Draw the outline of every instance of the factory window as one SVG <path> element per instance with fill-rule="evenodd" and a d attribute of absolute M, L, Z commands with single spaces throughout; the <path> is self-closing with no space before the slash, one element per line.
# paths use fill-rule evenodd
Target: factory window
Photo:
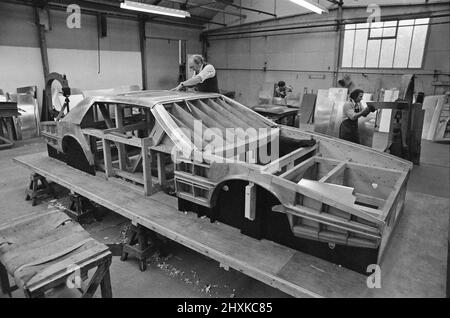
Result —
<path fill-rule="evenodd" d="M 423 18 L 421 19 L 414 19 L 394 21 L 375 22 L 371 23 L 347 24 L 345 27 L 342 60 L 341 66 L 351 68 L 421 68 L 423 59 L 426 40 L 428 30 L 429 18 Z"/>

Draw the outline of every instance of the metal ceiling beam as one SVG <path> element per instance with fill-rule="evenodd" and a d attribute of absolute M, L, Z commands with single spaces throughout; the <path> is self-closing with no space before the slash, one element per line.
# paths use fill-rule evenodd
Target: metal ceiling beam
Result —
<path fill-rule="evenodd" d="M 275 17 L 277 17 L 278 16 L 274 13 L 272 13 L 255 9 L 253 8 L 245 7 L 238 5 L 234 4 L 233 1 L 219 0 L 215 0 L 215 2 L 224 4 L 235 7 L 239 9 L 254 12 L 269 15 Z"/>
<path fill-rule="evenodd" d="M 119 10 L 121 12 L 127 12 L 127 10 L 121 9 L 120 6 L 120 0 L 115 0 L 114 2 L 110 1 L 109 2 L 104 0 L 96 1 L 98 0 L 76 0 L 81 3 L 85 2 L 89 3 L 93 5 L 97 5 L 114 8 Z M 212 23 L 223 26 L 226 26 L 226 24 L 220 23 L 211 22 L 207 19 L 197 16 L 192 16 L 190 17 L 185 19 L 185 21 L 190 21 L 194 22 L 197 21 L 201 23 Z M 148 15 L 146 16 L 150 16 L 150 20 L 153 20 L 162 17 L 159 15 L 152 15 L 154 14 Z M 154 5 L 158 5 L 163 1 L 158 0 Z M 136 15 L 141 14 L 143 13 L 137 11 Z M 59 1 L 57 0 L 50 0 L 52 1 L 50 2 Z M 59 0 L 60 1 L 68 1 L 66 0 Z M 69 2 L 71 1 L 73 0 L 69 0 Z M 101 10 L 101 6 L 99 9 Z M 172 21 L 172 19 L 169 20 Z"/>
<path fill-rule="evenodd" d="M 132 11 L 126 10 L 120 8 L 120 0 L 111 1 L 99 0 L 76 0 L 75 3 L 79 4 L 82 8 L 100 11 L 103 12 L 107 12 L 122 13 L 134 16 L 137 20 L 138 15 L 143 15 L 148 17 L 150 21 L 156 21 L 156 19 L 159 21 L 169 21 L 172 25 L 172 20 L 174 24 L 184 25 L 203 26 L 199 24 L 211 23 L 222 26 L 226 26 L 226 24 L 217 22 L 213 22 L 208 19 L 196 16 L 192 16 L 189 18 L 183 19 L 183 23 L 178 19 L 174 19 L 163 17 L 159 15 L 155 15 L 138 12 L 132 13 Z M 74 2 L 73 0 L 50 0 L 48 4 L 57 5 L 66 5 L 70 4 Z M 156 3 L 163 2 L 158 0 Z M 188 23 L 193 22 L 195 23 Z"/>
<path fill-rule="evenodd" d="M 106 8 L 97 8 L 82 6 L 81 9 L 82 13 L 96 15 L 100 12 L 106 13 L 110 17 L 129 20 L 138 21 L 138 16 L 135 14 L 125 12 L 119 8 L 115 11 L 114 7 Z M 204 25 L 197 23 L 189 23 L 189 21 L 184 22 L 179 19 L 175 20 L 169 20 L 161 18 L 158 15 L 157 19 L 153 20 L 152 23 L 167 25 L 174 25 L 182 27 L 186 27 L 200 30 L 204 29 Z M 51 3 L 46 6 L 50 9 L 65 12 L 68 5 L 61 1 L 58 3 Z M 4 2 L 14 4 L 16 5 L 33 6 L 32 0 L 1 0 Z"/>
<path fill-rule="evenodd" d="M 203 4 L 195 5 L 188 5 L 186 9 L 190 9 L 201 8 L 208 10 L 213 11 L 220 13 L 223 13 L 229 15 L 237 16 L 244 19 L 248 16 L 238 13 L 236 13 L 228 11 L 221 9 L 215 8 L 208 6 L 211 4 L 218 3 L 214 1 L 212 2 Z M 175 3 L 184 4 L 186 3 L 186 1 L 178 0 L 167 0 L 167 1 Z"/>

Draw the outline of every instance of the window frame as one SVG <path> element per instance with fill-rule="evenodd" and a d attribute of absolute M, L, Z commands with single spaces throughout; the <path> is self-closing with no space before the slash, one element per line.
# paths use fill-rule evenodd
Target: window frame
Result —
<path fill-rule="evenodd" d="M 366 44 L 366 47 L 364 63 L 366 66 L 367 58 L 367 49 L 370 40 L 378 40 L 382 41 L 384 39 L 395 39 L 395 46 L 397 42 L 398 30 L 400 26 L 400 21 L 405 20 L 413 20 L 424 19 L 428 18 L 429 20 L 427 24 L 427 33 L 425 37 L 425 40 L 421 65 L 417 67 L 399 67 L 397 68 L 393 66 L 391 67 L 375 67 L 365 66 L 361 67 L 345 66 L 342 65 L 344 57 L 344 44 L 345 30 L 346 32 L 345 26 L 346 24 L 343 25 L 343 31 L 341 37 L 340 58 L 339 65 L 341 70 L 391 70 L 396 71 L 419 70 L 423 70 L 425 66 L 425 61 L 427 54 L 427 47 L 429 42 L 430 34 L 430 28 L 432 20 L 432 17 L 428 16 L 422 17 L 417 17 L 410 19 L 401 19 L 401 18 L 394 20 L 382 20 L 379 22 L 383 22 L 383 29 L 384 27 L 384 22 L 396 21 L 396 31 L 395 36 L 379 37 L 370 37 L 371 30 L 370 26 L 367 28 L 368 32 Z M 358 31 L 357 24 L 363 24 L 368 22 L 361 22 L 357 23 L 348 23 L 349 25 L 354 24 L 356 28 L 350 29 L 355 31 L 353 42 L 352 63 L 353 64 L 355 44 L 356 30 Z M 408 64 L 411 54 L 411 47 L 413 42 L 414 32 L 415 27 L 419 25 L 426 25 L 424 24 L 420 24 L 416 25 L 414 22 L 411 38 L 408 59 Z M 394 50 L 393 62 L 394 64 L 396 50 Z M 380 53 L 382 44 L 380 43 Z"/>

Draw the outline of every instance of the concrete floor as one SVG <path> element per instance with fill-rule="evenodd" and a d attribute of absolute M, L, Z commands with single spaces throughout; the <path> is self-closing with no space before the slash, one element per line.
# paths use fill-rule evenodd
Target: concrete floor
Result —
<path fill-rule="evenodd" d="M 126 262 L 121 262 L 118 257 L 113 257 L 111 269 L 111 278 L 114 297 L 178 297 L 187 298 L 210 297 L 242 297 L 246 298 L 259 297 L 265 297 L 276 298 L 289 296 L 269 286 L 231 269 L 227 271 L 220 268 L 217 262 L 176 243 L 170 241 L 169 248 L 171 254 L 163 260 L 156 255 L 150 260 L 147 271 L 143 273 L 139 271 L 137 261 L 131 259 Z M 59 205 L 64 205 L 64 200 L 47 200 L 32 208 L 30 201 L 24 201 L 24 192 L 29 180 L 29 171 L 16 165 L 12 162 L 13 158 L 21 155 L 46 151 L 46 147 L 41 139 L 37 138 L 23 142 L 18 142 L 14 148 L 0 151 L 0 224 L 6 220 L 30 213 L 44 210 Z M 409 191 L 419 192 L 441 197 L 450 198 L 450 145 L 433 143 L 423 140 L 422 147 L 421 166 L 414 166 L 408 187 Z M 120 243 L 123 239 L 123 233 L 128 221 L 115 213 L 107 213 L 102 221 L 98 222 L 93 219 L 83 225 L 91 234 L 96 239 L 109 244 Z M 70 297 L 75 295 L 65 290 L 53 292 L 49 297 Z M 23 297 L 22 292 L 16 291 L 12 297 Z"/>

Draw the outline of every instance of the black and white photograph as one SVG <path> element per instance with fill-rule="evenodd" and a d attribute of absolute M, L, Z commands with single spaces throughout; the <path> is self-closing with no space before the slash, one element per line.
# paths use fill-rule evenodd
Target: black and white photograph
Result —
<path fill-rule="evenodd" d="M 193 313 L 202 316 L 242 313 L 277 314 L 287 310 L 299 311 L 298 298 L 377 298 L 449 298 L 450 168 L 450 2 L 446 0 L 0 0 L 0 304 L 26 298 L 83 298 L 150 299 L 149 308 L 164 309 L 167 314 Z"/>

